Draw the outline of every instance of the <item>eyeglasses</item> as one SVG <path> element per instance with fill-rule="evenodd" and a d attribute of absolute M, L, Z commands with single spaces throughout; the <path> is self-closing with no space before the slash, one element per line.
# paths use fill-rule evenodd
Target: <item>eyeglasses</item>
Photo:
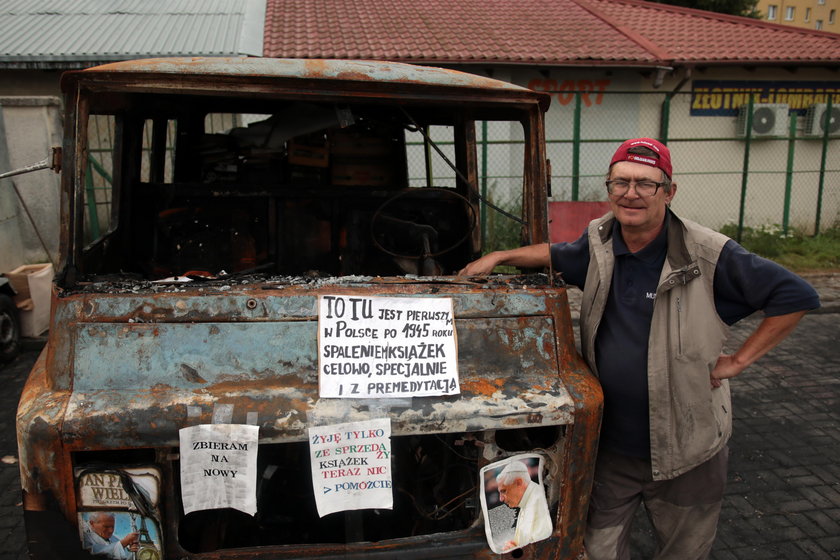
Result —
<path fill-rule="evenodd" d="M 667 182 L 658 182 L 647 180 L 637 182 L 618 179 L 616 180 L 609 180 L 605 182 L 609 195 L 624 196 L 629 190 L 631 184 L 635 185 L 636 192 L 639 196 L 646 197 L 654 196 L 659 188 L 665 186 Z"/>

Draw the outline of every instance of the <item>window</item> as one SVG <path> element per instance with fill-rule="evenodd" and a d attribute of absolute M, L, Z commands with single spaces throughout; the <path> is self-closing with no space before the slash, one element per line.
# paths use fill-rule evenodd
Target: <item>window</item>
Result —
<path fill-rule="evenodd" d="M 821 30 L 823 27 L 823 20 L 816 20 L 815 29 L 817 30 Z"/>
<path fill-rule="evenodd" d="M 810 21 L 811 13 L 811 8 L 806 8 L 804 19 L 805 22 L 809 22 Z"/>
<path fill-rule="evenodd" d="M 834 24 L 835 22 L 836 11 L 837 10 L 834 9 L 830 10 L 828 23 L 830 24 Z"/>
<path fill-rule="evenodd" d="M 823 5 L 825 4 L 825 0 L 818 0 L 818 5 Z"/>
<path fill-rule="evenodd" d="M 785 16 L 785 20 L 788 21 L 793 21 L 795 16 L 795 7 L 791 6 L 787 7 L 786 6 Z"/>
<path fill-rule="evenodd" d="M 767 19 L 772 21 L 776 19 L 777 10 L 777 6 L 775 5 L 768 5 Z"/>
<path fill-rule="evenodd" d="M 172 165 L 174 157 L 174 143 L 176 128 L 174 120 L 159 119 L 155 121 L 150 119 L 145 121 L 143 130 L 140 174 L 142 182 L 172 183 Z"/>
<path fill-rule="evenodd" d="M 112 223 L 112 196 L 114 171 L 115 133 L 117 126 L 115 117 L 111 115 L 91 115 L 88 122 L 88 155 L 85 169 L 84 214 L 84 238 L 85 244 L 101 239 L 110 231 Z"/>

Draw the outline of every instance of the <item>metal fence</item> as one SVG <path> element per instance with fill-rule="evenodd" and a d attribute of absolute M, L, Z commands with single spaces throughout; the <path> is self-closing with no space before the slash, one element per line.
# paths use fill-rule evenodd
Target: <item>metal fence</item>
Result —
<path fill-rule="evenodd" d="M 606 201 L 604 182 L 610 157 L 619 143 L 628 138 L 646 136 L 660 139 L 670 146 L 678 192 L 673 203 L 674 210 L 681 215 L 717 229 L 727 225 L 737 226 L 739 238 L 743 227 L 775 227 L 786 233 L 793 229 L 810 235 L 840 225 L 840 100 L 828 97 L 823 104 L 815 103 L 808 107 L 754 104 L 751 99 L 729 100 L 728 116 L 696 116 L 691 112 L 705 106 L 714 107 L 720 99 L 698 99 L 689 92 L 676 94 L 627 92 L 597 94 L 565 91 L 551 92 L 553 104 L 562 105 L 547 114 L 546 132 L 547 152 L 552 164 L 552 201 Z M 492 154 L 494 147 L 492 137 L 479 135 L 481 152 Z M 482 174 L 482 181 L 497 186 L 496 177 Z M 504 200 L 504 194 L 496 193 L 495 198 Z"/>

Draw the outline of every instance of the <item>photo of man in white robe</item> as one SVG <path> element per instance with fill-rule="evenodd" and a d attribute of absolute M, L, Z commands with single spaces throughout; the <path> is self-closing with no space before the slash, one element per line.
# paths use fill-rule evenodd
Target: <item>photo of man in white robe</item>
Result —
<path fill-rule="evenodd" d="M 83 548 L 94 555 L 99 555 L 118 560 L 127 560 L 133 557 L 138 548 L 138 532 L 132 532 L 126 535 L 121 539 L 114 535 L 115 525 L 115 515 L 107 512 L 95 512 L 88 517 L 89 527 L 83 529 Z"/>
<path fill-rule="evenodd" d="M 505 526 L 498 526 L 500 519 L 511 518 L 497 507 L 492 511 L 486 512 L 488 539 L 494 552 L 506 552 L 549 537 L 552 531 L 552 523 L 544 489 L 541 484 L 533 480 L 526 461 L 536 462 L 540 457 L 526 457 L 518 456 L 511 459 L 497 474 L 494 481 L 485 474 L 483 481 L 485 485 L 485 509 L 488 496 L 492 504 L 498 502 L 514 512 L 515 518 L 512 537 Z M 492 496 L 494 485 L 497 496 Z M 500 465 L 493 465 L 497 470 Z"/>

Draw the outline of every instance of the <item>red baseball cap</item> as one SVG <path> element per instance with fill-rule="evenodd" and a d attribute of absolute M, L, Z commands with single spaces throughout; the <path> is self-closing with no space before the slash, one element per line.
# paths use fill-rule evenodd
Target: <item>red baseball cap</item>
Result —
<path fill-rule="evenodd" d="M 667 146 L 654 139 L 648 138 L 638 138 L 636 139 L 629 139 L 622 143 L 616 151 L 610 163 L 610 167 L 614 164 L 621 161 L 627 161 L 644 164 L 652 167 L 656 167 L 664 171 L 670 179 L 672 175 L 672 170 L 670 152 Z M 647 147 L 657 154 L 658 157 L 639 154 L 629 153 L 630 149 L 639 146 Z"/>

